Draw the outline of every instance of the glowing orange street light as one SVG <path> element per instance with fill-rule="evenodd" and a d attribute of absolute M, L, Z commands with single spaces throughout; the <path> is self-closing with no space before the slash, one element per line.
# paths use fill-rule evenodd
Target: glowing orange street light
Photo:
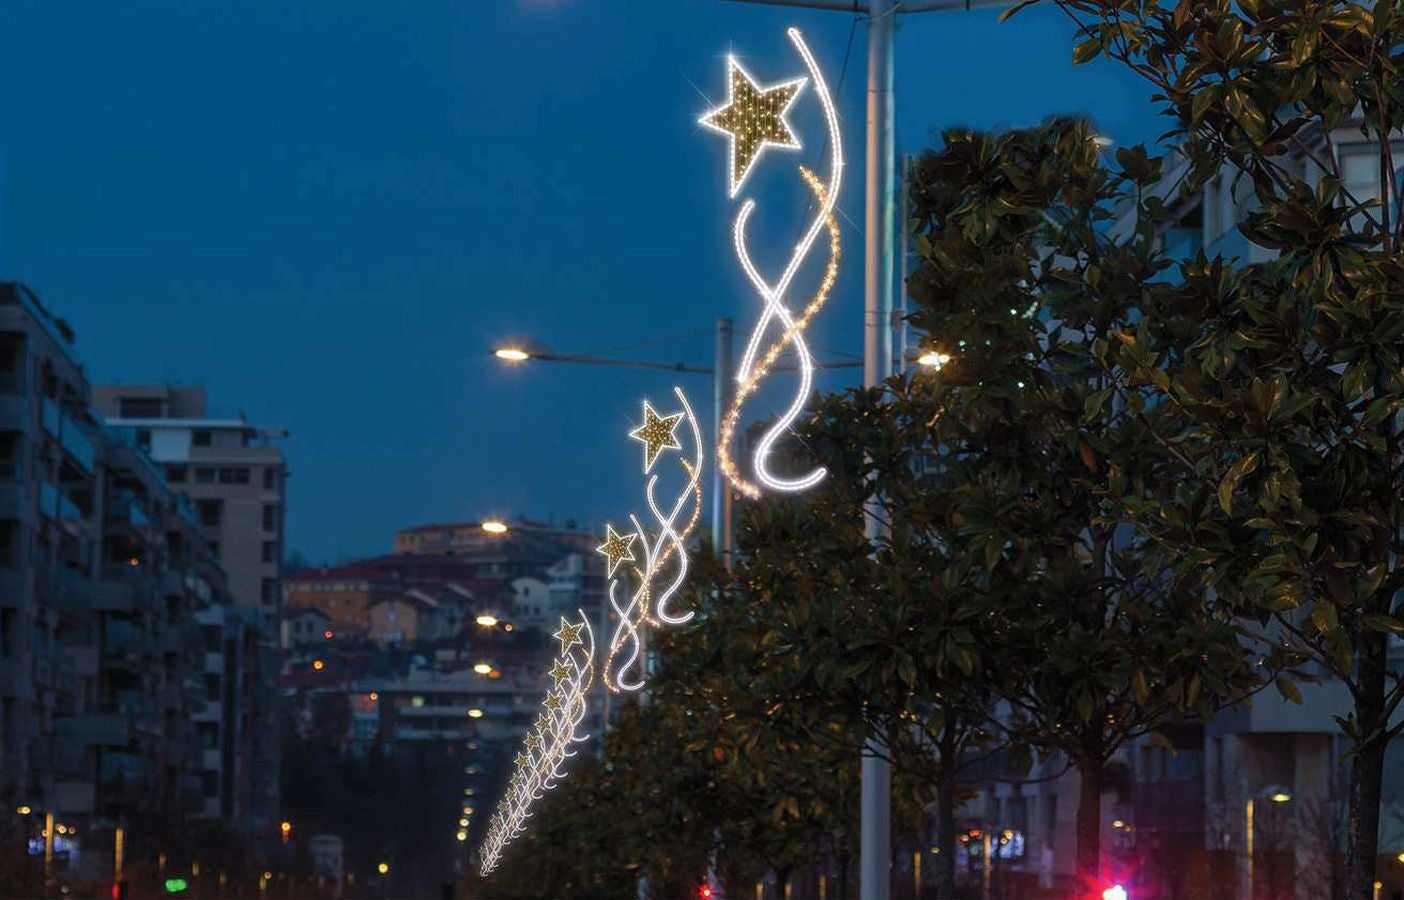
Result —
<path fill-rule="evenodd" d="M 314 670 L 319 671 L 323 670 L 326 664 L 320 659 L 314 660 L 312 665 Z"/>
<path fill-rule="evenodd" d="M 282 843 L 287 844 L 290 840 L 290 835 L 292 828 L 291 822 L 287 821 L 282 821 L 280 824 L 280 829 L 282 837 Z"/>

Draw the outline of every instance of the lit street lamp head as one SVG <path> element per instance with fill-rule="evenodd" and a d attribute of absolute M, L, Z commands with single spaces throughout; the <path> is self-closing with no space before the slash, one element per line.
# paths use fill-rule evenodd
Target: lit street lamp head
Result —
<path fill-rule="evenodd" d="M 494 355 L 500 359 L 511 362 L 521 362 L 531 359 L 531 354 L 520 347 L 508 346 L 499 348 L 494 351 Z"/>
<path fill-rule="evenodd" d="M 947 354 L 932 350 L 924 353 L 917 358 L 918 364 L 934 371 L 938 371 L 952 358 Z"/>
<path fill-rule="evenodd" d="M 493 520 L 486 520 L 481 523 L 481 527 L 484 532 L 495 535 L 499 535 L 507 533 L 509 529 L 508 525 L 504 521 L 492 519 Z"/>
<path fill-rule="evenodd" d="M 486 614 L 477 616 L 475 621 L 477 625 L 485 627 L 494 627 L 500 622 L 496 616 Z"/>

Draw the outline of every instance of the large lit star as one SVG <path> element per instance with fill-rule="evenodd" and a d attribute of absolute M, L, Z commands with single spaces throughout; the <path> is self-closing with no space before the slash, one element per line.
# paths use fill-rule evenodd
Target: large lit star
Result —
<path fill-rule="evenodd" d="M 684 416 L 682 412 L 662 417 L 644 399 L 643 408 L 645 423 L 629 433 L 630 437 L 644 444 L 645 458 L 645 473 L 649 472 L 663 449 L 683 449 L 674 432 Z"/>
<path fill-rule="evenodd" d="M 783 117 L 807 81 L 802 77 L 762 88 L 734 57 L 728 56 L 728 99 L 726 104 L 708 112 L 697 121 L 701 124 L 729 136 L 730 151 L 729 196 L 735 197 L 762 150 L 768 146 L 798 150 L 801 145 Z"/>
<path fill-rule="evenodd" d="M 571 624 L 562 617 L 560 621 L 560 629 L 552 636 L 561 643 L 561 652 L 565 653 L 574 645 L 583 643 L 580 638 L 580 634 L 583 629 L 583 624 Z"/>
<path fill-rule="evenodd" d="M 607 577 L 612 578 L 616 570 L 621 563 L 626 561 L 630 562 L 635 561 L 631 546 L 636 536 L 632 534 L 621 534 L 614 530 L 612 525 L 606 524 L 606 542 L 595 549 L 608 559 Z"/>
<path fill-rule="evenodd" d="M 553 679 L 553 686 L 559 688 L 562 682 L 572 674 L 571 669 L 564 665 L 563 661 L 558 659 L 548 674 Z"/>
<path fill-rule="evenodd" d="M 551 692 L 544 701 L 544 705 L 548 710 L 555 711 L 559 710 L 561 706 L 561 701 L 559 695 L 554 692 Z"/>

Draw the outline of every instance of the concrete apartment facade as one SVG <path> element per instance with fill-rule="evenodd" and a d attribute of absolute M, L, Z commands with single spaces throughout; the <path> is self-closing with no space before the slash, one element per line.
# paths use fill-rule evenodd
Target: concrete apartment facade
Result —
<path fill-rule="evenodd" d="M 280 621 L 282 609 L 281 571 L 284 549 L 286 463 L 276 441 L 286 436 L 285 430 L 257 428 L 241 418 L 210 418 L 202 387 L 151 385 L 112 385 L 93 388 L 93 405 L 113 429 L 147 453 L 160 466 L 171 489 L 190 501 L 203 534 L 228 575 L 230 595 L 237 610 L 226 613 L 225 628 L 236 636 L 232 647 L 227 637 L 220 650 L 221 690 L 239 695 L 221 697 L 220 739 L 253 748 L 246 769 L 221 772 L 222 808 L 242 812 L 255 832 L 267 831 L 276 825 L 279 789 L 277 678 L 281 665 Z M 241 809 L 235 798 L 248 797 Z"/>
<path fill-rule="evenodd" d="M 188 851 L 201 824 L 237 829 L 248 826 L 225 771 L 253 771 L 253 752 L 247 736 L 203 735 L 200 718 L 221 703 L 224 681 L 208 677 L 206 642 L 228 643 L 232 599 L 228 581 L 191 503 L 168 485 L 166 475 L 127 429 L 111 426 L 91 406 L 90 387 L 72 347 L 72 332 L 21 285 L 2 283 L 0 294 L 0 815 L 28 837 L 30 854 L 48 857 L 46 876 L 62 882 L 100 882 L 114 877 L 116 830 L 122 829 L 128 875 Z M 245 720 L 255 708 L 249 698 L 234 695 L 223 718 Z"/>

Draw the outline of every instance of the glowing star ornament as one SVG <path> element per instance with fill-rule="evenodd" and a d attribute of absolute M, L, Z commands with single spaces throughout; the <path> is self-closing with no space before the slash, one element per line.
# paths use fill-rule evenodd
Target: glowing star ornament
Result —
<path fill-rule="evenodd" d="M 572 673 L 558 659 L 555 664 L 547 674 L 552 678 L 553 683 L 553 687 L 559 688 L 560 684 Z"/>
<path fill-rule="evenodd" d="M 684 416 L 683 412 L 661 418 L 646 400 L 643 400 L 644 424 L 628 433 L 630 437 L 644 444 L 644 468 L 645 474 L 650 472 L 660 453 L 666 449 L 683 449 L 676 436 L 676 430 Z"/>
<path fill-rule="evenodd" d="M 654 526 L 647 528 L 637 515 L 629 516 L 643 558 L 627 568 L 630 578 L 611 573 L 607 595 L 619 622 L 611 640 L 601 674 L 607 687 L 614 691 L 635 691 L 644 687 L 643 660 L 643 636 L 649 625 L 677 625 L 691 620 L 693 612 L 677 613 L 669 605 L 686 580 L 689 564 L 686 540 L 698 523 L 702 506 L 700 475 L 703 464 L 703 444 L 696 416 L 681 388 L 673 388 L 682 412 L 660 417 L 649 403 L 644 401 L 645 424 L 629 436 L 645 443 L 645 500 Z M 666 504 L 659 501 L 660 474 L 652 471 L 665 450 L 685 451 L 684 442 L 678 439 L 677 430 L 684 421 L 692 458 L 679 457 L 681 484 Z"/>
<path fill-rule="evenodd" d="M 635 558 L 631 548 L 635 538 L 635 534 L 621 534 L 615 530 L 612 524 L 606 524 L 606 541 L 596 549 L 608 559 L 608 568 L 607 577 L 612 578 L 620 564 L 624 562 L 634 562 Z"/>
<path fill-rule="evenodd" d="M 730 196 L 735 197 L 763 150 L 767 147 L 800 149 L 801 145 L 785 119 L 785 115 L 805 85 L 805 78 L 801 77 L 767 87 L 761 87 L 733 56 L 728 56 L 728 99 L 726 104 L 708 112 L 699 119 L 699 123 L 729 137 L 729 174 Z"/>
<path fill-rule="evenodd" d="M 752 260 L 745 227 L 755 209 L 755 202 L 747 198 L 738 212 L 732 231 L 738 262 L 765 306 L 746 343 L 737 373 L 738 389 L 723 421 L 718 448 L 720 467 L 733 486 L 746 496 L 759 497 L 763 488 L 778 491 L 801 491 L 817 485 L 827 474 L 821 467 L 799 476 L 784 476 L 772 471 L 772 457 L 775 447 L 802 412 L 812 390 L 815 364 L 803 332 L 823 305 L 837 277 L 838 229 L 833 213 L 841 184 L 843 153 L 836 109 L 825 79 L 799 29 L 791 28 L 786 32 L 809 73 L 828 128 L 830 164 L 826 181 L 800 166 L 800 174 L 815 195 L 818 207 L 781 273 L 773 281 L 762 275 Z M 793 397 L 781 414 L 770 422 L 757 444 L 751 463 L 756 484 L 743 475 L 726 450 L 739 420 L 741 405 L 757 390 L 782 352 L 789 350 L 795 358 L 798 379 Z M 786 302 L 793 281 L 826 228 L 830 235 L 830 258 L 817 290 L 798 317 Z M 781 333 L 767 344 L 766 337 L 777 326 Z M 733 176 L 730 196 L 735 197 L 739 183 Z M 755 84 L 747 75 L 744 80 L 751 88 Z"/>
<path fill-rule="evenodd" d="M 561 652 L 566 653 L 572 646 L 581 644 L 580 634 L 584 626 L 580 624 L 571 624 L 562 616 L 560 629 L 552 636 L 562 644 Z"/>

